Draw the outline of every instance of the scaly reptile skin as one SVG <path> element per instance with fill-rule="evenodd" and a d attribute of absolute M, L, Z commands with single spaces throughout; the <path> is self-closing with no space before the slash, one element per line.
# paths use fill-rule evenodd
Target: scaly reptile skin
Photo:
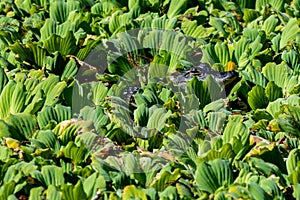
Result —
<path fill-rule="evenodd" d="M 176 72 L 170 75 L 170 80 L 176 85 L 177 85 L 182 88 L 185 88 L 187 82 L 191 80 L 195 76 L 199 78 L 199 80 L 203 81 L 208 77 L 206 76 L 211 75 L 217 82 L 222 84 L 225 86 L 232 82 L 233 81 L 238 77 L 236 72 L 234 71 L 223 72 L 219 72 L 212 70 L 208 64 L 201 63 L 200 65 L 184 70 L 180 72 Z M 127 87 L 123 93 L 123 96 L 126 98 L 132 99 L 134 94 L 138 91 L 139 87 L 137 86 L 129 86 L 131 87 Z"/>
<path fill-rule="evenodd" d="M 219 72 L 212 70 L 208 64 L 203 63 L 199 65 L 188 69 L 181 72 L 177 72 L 173 73 L 170 77 L 170 80 L 176 84 L 181 87 L 185 87 L 186 83 L 196 76 L 197 77 L 202 81 L 206 79 L 208 75 L 211 75 L 218 83 L 222 83 L 226 85 L 231 82 L 236 78 L 237 78 L 237 73 L 234 71 L 223 72 Z"/>

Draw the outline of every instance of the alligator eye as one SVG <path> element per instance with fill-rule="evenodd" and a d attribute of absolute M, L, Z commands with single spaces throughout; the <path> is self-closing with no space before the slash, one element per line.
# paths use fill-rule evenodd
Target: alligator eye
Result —
<path fill-rule="evenodd" d="M 221 78 L 225 78 L 228 77 L 228 72 L 220 72 L 219 75 Z"/>
<path fill-rule="evenodd" d="M 223 72 L 222 81 L 223 81 L 225 85 L 229 84 L 234 81 L 238 78 L 238 73 L 234 71 L 230 71 L 226 72 Z"/>

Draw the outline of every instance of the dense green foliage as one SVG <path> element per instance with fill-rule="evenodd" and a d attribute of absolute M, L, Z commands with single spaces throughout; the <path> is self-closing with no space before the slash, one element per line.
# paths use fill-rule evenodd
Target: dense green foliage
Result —
<path fill-rule="evenodd" d="M 300 199 L 300 31 L 300 0 L 130 0 L 54 0 L 0 0 L 0 199 L 49 199 L 53 200 L 116 199 Z M 223 87 L 210 76 L 204 81 L 194 78 L 185 85 L 187 92 L 173 89 L 159 79 L 164 75 L 190 66 L 199 61 L 211 64 L 213 70 L 222 71 L 236 70 L 240 78 L 231 84 L 224 95 L 220 95 Z M 122 80 L 136 74 L 141 87 L 135 95 L 130 106 L 122 106 L 127 103 L 120 96 L 126 84 Z M 83 70 L 84 61 L 94 48 L 100 46 L 100 64 L 107 70 L 97 73 L 91 69 Z M 189 60 L 191 53 L 198 49 L 203 49 L 203 55 Z M 143 74 L 143 70 L 134 70 L 143 64 L 149 67 L 148 75 Z M 77 81 L 78 77 L 91 78 L 91 82 Z M 135 30 L 139 33 L 134 36 L 128 30 Z M 108 44 L 115 49 L 110 55 Z M 124 48 L 128 54 L 121 54 Z M 142 32 L 146 27 L 149 32 Z M 140 44 L 142 48 L 133 47 Z"/>

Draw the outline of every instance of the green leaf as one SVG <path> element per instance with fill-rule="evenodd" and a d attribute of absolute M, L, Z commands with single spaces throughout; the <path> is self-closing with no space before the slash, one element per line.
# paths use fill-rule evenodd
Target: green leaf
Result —
<path fill-rule="evenodd" d="M 291 71 L 287 66 L 283 64 L 277 65 L 274 63 L 269 63 L 265 66 L 263 67 L 262 72 L 266 78 L 270 81 L 272 81 L 278 86 L 284 89 L 286 81 L 290 78 L 290 71 Z"/>
<path fill-rule="evenodd" d="M 261 72 L 257 70 L 253 67 L 249 66 L 247 66 L 245 70 L 241 73 L 245 76 L 245 79 L 254 83 L 257 85 L 262 86 L 260 87 L 265 87 L 266 85 L 267 79 L 263 76 Z"/>
<path fill-rule="evenodd" d="M 96 172 L 95 172 L 84 180 L 83 185 L 84 190 L 87 195 L 87 197 L 95 196 L 97 192 L 97 191 L 101 190 L 105 190 L 106 188 L 106 182 L 104 177 L 100 175 Z"/>
<path fill-rule="evenodd" d="M 165 190 L 159 193 L 159 199 L 176 199 L 178 198 L 177 195 L 176 187 L 172 186 L 168 186 Z"/>
<path fill-rule="evenodd" d="M 81 180 L 79 180 L 75 186 L 73 190 L 73 198 L 71 198 L 72 199 L 76 200 L 87 199 L 87 196 L 83 188 L 83 184 Z M 65 198 L 67 199 L 71 199 L 69 198 Z"/>
<path fill-rule="evenodd" d="M 57 114 L 53 108 L 53 107 L 48 106 L 44 106 L 42 110 L 39 113 L 38 111 L 37 117 L 37 121 L 39 125 L 40 129 L 42 129 L 48 125 L 52 120 L 56 121 L 57 117 L 56 114 L 57 116 Z"/>
<path fill-rule="evenodd" d="M 41 185 L 40 187 L 35 187 L 30 190 L 29 200 L 40 200 L 41 198 L 42 193 L 44 189 Z"/>
<path fill-rule="evenodd" d="M 108 91 L 108 88 L 101 82 L 99 82 L 97 83 L 92 86 L 93 94 L 93 103 L 96 105 L 101 105 L 103 103 Z"/>
<path fill-rule="evenodd" d="M 172 91 L 168 89 L 164 88 L 161 89 L 163 90 L 159 93 L 159 97 L 165 104 L 169 99 L 169 97 L 170 99 L 172 95 Z"/>
<path fill-rule="evenodd" d="M 169 62 L 169 57 L 161 57 L 158 55 L 157 54 L 154 58 L 153 62 L 150 63 L 150 65 L 148 75 L 150 80 L 153 79 L 155 80 L 155 78 L 164 78 L 166 75 L 168 70 L 168 66 L 164 64 L 159 64 L 161 63 L 165 63 Z"/>
<path fill-rule="evenodd" d="M 77 63 L 76 62 L 74 58 L 70 58 L 70 60 L 65 67 L 63 71 L 61 76 L 61 80 L 67 79 L 74 78 L 78 71 Z"/>
<path fill-rule="evenodd" d="M 188 198 L 192 199 L 193 195 L 191 191 L 190 192 L 190 188 L 183 184 L 177 183 L 176 184 L 177 193 L 180 195 L 180 198 L 186 198 L 190 199 Z"/>
<path fill-rule="evenodd" d="M 246 9 L 248 8 L 244 9 L 244 14 L 243 18 L 247 24 L 248 23 L 249 23 L 259 17 L 259 14 L 256 10 L 252 9 Z"/>
<path fill-rule="evenodd" d="M 147 125 L 146 121 L 147 123 L 149 116 L 149 108 L 144 104 L 140 104 L 134 112 L 134 119 L 138 126 L 143 126 Z"/>
<path fill-rule="evenodd" d="M 258 155 L 253 150 L 249 151 L 252 152 L 249 154 L 253 153 L 249 159 L 249 161 L 254 169 L 253 170 L 257 171 L 265 175 L 265 176 L 269 176 L 273 174 L 277 176 L 284 181 L 283 179 L 286 179 L 282 176 L 282 172 L 286 170 L 284 165 L 283 158 L 280 153 L 276 147 L 275 148 L 270 145 L 266 145 L 266 144 L 261 143 L 257 145 L 260 147 L 257 152 L 259 154 Z M 259 155 L 262 159 L 263 157 L 265 159 L 263 160 L 254 156 L 255 154 L 258 156 Z"/>
<path fill-rule="evenodd" d="M 47 198 L 47 199 L 52 200 L 61 200 L 62 198 L 61 199 L 61 195 L 60 193 L 54 185 L 49 185 L 47 191 L 46 190 Z"/>
<path fill-rule="evenodd" d="M 79 113 L 82 108 L 86 106 L 93 106 L 91 90 L 91 85 L 89 84 L 80 84 L 76 79 L 73 87 L 72 96 L 75 97 L 76 95 L 76 98 L 72 98 L 72 113 Z"/>
<path fill-rule="evenodd" d="M 36 135 L 36 139 L 39 143 L 43 144 L 44 148 L 51 148 L 55 151 L 58 152 L 60 145 L 58 140 L 56 136 L 52 131 L 48 130 L 40 130 Z"/>
<path fill-rule="evenodd" d="M 69 30 L 64 38 L 61 37 L 61 36 L 54 34 L 51 35 L 48 39 L 44 41 L 44 48 L 45 48 L 51 53 L 53 53 L 57 51 L 61 53 L 63 56 L 68 55 L 72 55 L 76 54 L 78 50 L 76 44 L 76 40 L 73 33 L 70 31 Z"/>
<path fill-rule="evenodd" d="M 290 68 L 293 69 L 298 72 L 300 71 L 300 61 L 299 57 L 300 57 L 299 53 L 298 53 L 294 50 L 293 49 L 289 51 L 284 51 L 282 55 L 283 62 L 284 60 Z"/>
<path fill-rule="evenodd" d="M 7 124 L 8 122 L 9 127 L 12 127 L 10 134 L 11 134 L 10 137 L 17 139 L 21 139 L 17 137 L 21 137 L 22 139 L 26 138 L 29 139 L 32 135 L 33 134 L 36 127 L 36 121 L 34 117 L 32 115 L 23 113 L 18 113 L 20 114 L 10 115 L 10 116 L 6 118 Z"/>
<path fill-rule="evenodd" d="M 47 51 L 43 48 L 41 47 L 37 44 L 33 43 L 29 43 L 28 45 L 30 50 L 31 50 L 32 54 L 33 54 L 34 62 L 37 66 L 42 67 L 44 62 L 45 56 L 46 58 Z M 26 58 L 25 62 L 27 60 Z"/>
<path fill-rule="evenodd" d="M 28 62 L 34 63 L 34 56 L 31 50 L 29 49 L 31 48 L 26 47 L 21 43 L 18 41 L 17 41 L 12 45 L 11 44 L 10 49 L 11 51 L 19 56 L 21 60 L 26 61 L 30 61 Z"/>
<path fill-rule="evenodd" d="M 272 49 L 278 54 L 280 50 L 280 47 L 281 35 L 279 34 L 277 35 L 271 40 L 272 44 Z"/>
<path fill-rule="evenodd" d="M 300 126 L 300 107 L 298 106 L 286 105 L 286 111 L 287 109 L 286 113 L 290 115 L 294 121 L 294 122 L 296 126 Z"/>
<path fill-rule="evenodd" d="M 32 114 L 36 114 L 36 112 L 40 110 L 44 104 L 45 100 L 45 97 L 43 92 L 41 91 L 43 90 L 39 90 L 32 99 L 30 99 L 31 101 L 26 107 L 24 110 L 24 113 Z M 27 99 L 29 99 L 28 97 Z M 26 103 L 27 105 L 27 102 Z"/>
<path fill-rule="evenodd" d="M 156 106 L 154 106 L 149 109 L 149 119 L 147 124 L 147 128 L 151 129 L 155 129 L 159 131 L 162 130 L 165 125 L 166 121 L 166 120 L 171 114 L 171 112 L 169 111 L 167 112 L 165 108 L 159 108 Z"/>
<path fill-rule="evenodd" d="M 49 187 L 51 185 L 55 186 L 59 186 L 65 182 L 65 181 L 62 168 L 57 166 L 50 165 L 46 165 L 42 167 L 41 171 L 43 179 L 43 183 L 47 186 Z"/>
<path fill-rule="evenodd" d="M 249 45 L 250 51 L 251 49 L 250 53 L 250 57 L 249 55 L 250 60 L 254 59 L 257 55 L 259 55 L 261 50 L 263 46 L 263 44 L 261 44 L 261 38 L 260 36 L 256 36 L 258 37 Z"/>
<path fill-rule="evenodd" d="M 16 83 L 13 81 L 9 81 L 5 87 L 4 88 L 0 96 L 0 119 L 2 119 L 8 116 L 10 112 L 10 107 L 12 103 L 12 96 L 14 92 L 15 86 L 16 88 Z"/>
<path fill-rule="evenodd" d="M 2 137 L 12 137 L 11 131 L 12 133 L 13 129 L 13 127 L 12 129 L 10 125 L 9 127 L 9 123 L 8 125 L 4 120 L 0 120 L 0 126 L 1 130 L 0 135 Z M 18 135 L 15 134 L 14 137 L 18 139 L 22 139 L 22 136 Z"/>
<path fill-rule="evenodd" d="M 220 61 L 220 62 L 223 66 L 227 66 L 226 65 L 230 60 L 230 55 L 228 45 L 224 43 L 219 43 L 221 42 L 217 43 L 214 47 L 215 52 L 217 56 Z"/>
<path fill-rule="evenodd" d="M 281 11 L 284 9 L 284 1 L 276 0 L 270 0 L 270 5 L 276 9 L 276 10 Z"/>
<path fill-rule="evenodd" d="M 0 149 L 0 160 L 4 162 L 5 162 L 9 159 L 10 159 L 11 154 L 12 156 L 12 151 L 7 147 L 1 146 Z"/>
<path fill-rule="evenodd" d="M 14 191 L 16 184 L 14 181 L 11 181 L 11 182 L 4 184 L 0 187 L 0 198 L 3 199 L 8 199 L 10 195 L 14 193 Z"/>
<path fill-rule="evenodd" d="M 109 65 L 108 68 L 109 72 L 114 74 L 123 75 L 127 72 L 130 74 L 131 74 L 137 71 L 130 71 L 133 67 L 131 63 L 130 63 L 126 57 L 120 54 L 121 55 L 116 55 L 110 54 L 108 57 L 108 61 Z"/>
<path fill-rule="evenodd" d="M 232 115 L 234 116 L 229 116 L 229 121 L 226 126 L 223 133 L 224 136 L 223 137 L 224 143 L 229 143 L 233 144 L 234 140 L 234 137 L 240 138 L 240 141 L 241 139 L 243 145 L 245 145 L 249 139 L 250 133 L 249 129 L 246 126 L 243 122 L 243 120 L 242 116 L 238 115 L 236 116 Z"/>
<path fill-rule="evenodd" d="M 215 133 L 221 133 L 221 132 L 223 129 L 223 127 L 225 123 L 226 117 L 226 113 L 222 112 L 211 112 L 208 114 L 208 118 L 209 126 L 210 130 L 214 132 Z"/>
<path fill-rule="evenodd" d="M 262 28 L 266 33 L 268 35 L 275 31 L 275 29 L 278 23 L 278 20 L 275 15 L 272 15 L 270 16 L 265 20 Z"/>
<path fill-rule="evenodd" d="M 186 0 L 171 0 L 171 1 L 167 14 L 168 18 L 170 19 L 177 16 L 178 14 L 182 13 L 186 10 L 188 1 Z"/>
<path fill-rule="evenodd" d="M 288 174 L 290 175 L 294 172 L 298 170 L 299 170 L 299 169 L 298 165 L 299 167 L 300 157 L 300 150 L 298 149 L 295 149 L 291 150 L 288 156 L 286 163 Z M 298 180 L 299 182 L 299 179 Z"/>
<path fill-rule="evenodd" d="M 195 93 L 195 95 L 199 98 L 200 104 L 200 108 L 202 108 L 206 105 L 211 102 L 219 99 L 222 97 L 221 88 L 214 78 L 212 76 L 208 76 L 205 81 L 202 82 L 195 77 L 190 81 L 187 84 L 187 88 L 190 89 L 192 94 Z"/>
<path fill-rule="evenodd" d="M 60 0 L 55 0 L 57 1 L 51 2 L 49 10 L 50 18 L 53 19 L 58 22 L 62 23 L 66 21 L 71 11 L 76 10 L 80 10 L 80 2 L 78 1 L 69 1 L 65 2 Z"/>
<path fill-rule="evenodd" d="M 228 34 L 225 30 L 224 27 L 224 22 L 219 18 L 211 16 L 209 19 L 209 24 L 222 34 L 223 37 L 226 38 Z"/>
<path fill-rule="evenodd" d="M 276 199 L 276 197 L 280 199 L 280 198 L 284 198 L 283 192 L 280 190 L 277 184 L 273 179 L 269 178 L 268 179 L 266 178 L 262 178 L 259 183 L 262 188 L 263 188 L 269 195 L 270 193 L 273 198 L 275 197 Z"/>
<path fill-rule="evenodd" d="M 252 89 L 248 94 L 248 102 L 251 108 L 254 110 L 258 108 L 263 108 L 267 106 L 269 102 L 264 90 L 261 86 L 257 85 L 252 88 Z"/>
<path fill-rule="evenodd" d="M 102 17 L 106 17 L 111 15 L 113 11 L 114 11 L 119 8 L 121 8 L 121 5 L 115 0 L 111 0 L 109 1 L 105 1 L 94 4 L 91 9 L 91 13 L 102 16 Z"/>
<path fill-rule="evenodd" d="M 45 102 L 45 105 L 54 106 L 59 100 L 60 95 L 61 95 L 65 88 L 66 88 L 67 84 L 66 82 L 60 82 L 58 83 L 52 88 L 51 89 L 47 94 Z"/>
<path fill-rule="evenodd" d="M 76 165 L 85 161 L 85 159 L 88 155 L 86 147 L 82 145 L 79 147 L 77 147 L 71 140 L 67 145 L 62 151 L 65 157 L 68 158 L 72 159 L 72 160 L 74 163 Z"/>
<path fill-rule="evenodd" d="M 22 44 L 22 43 L 18 41 L 11 45 L 10 48 L 15 54 L 19 55 L 19 56 L 22 61 L 28 62 L 32 65 L 33 65 L 37 66 L 41 68 L 43 66 L 44 60 L 46 57 L 47 52 L 46 49 L 42 48 L 38 43 L 32 43 L 30 42 L 26 45 Z"/>
<path fill-rule="evenodd" d="M 282 33 L 280 43 L 280 49 L 282 49 L 286 47 L 290 42 L 296 39 L 297 34 L 299 31 L 299 26 L 296 18 L 291 18 L 285 27 Z"/>
<path fill-rule="evenodd" d="M 96 107 L 96 109 L 87 106 L 80 110 L 80 115 L 83 119 L 84 120 L 89 121 L 87 120 L 92 120 L 94 125 L 96 129 L 96 131 L 101 130 L 101 128 L 107 124 L 109 116 L 105 115 L 104 110 L 100 107 Z"/>
<path fill-rule="evenodd" d="M 276 126 L 276 122 L 278 124 L 280 128 L 279 130 L 281 130 L 289 134 L 291 134 L 295 136 L 299 137 L 300 133 L 298 129 L 295 127 L 288 121 L 284 119 L 280 118 L 279 118 L 274 121 Z"/>
<path fill-rule="evenodd" d="M 41 41 L 43 41 L 47 39 L 54 33 L 55 33 L 56 29 L 56 25 L 55 21 L 51 18 L 47 18 L 43 26 L 40 31 L 41 32 L 41 36 L 40 37 Z"/>
<path fill-rule="evenodd" d="M 201 26 L 203 25 L 198 25 L 196 20 L 192 21 L 188 20 L 184 18 L 182 22 L 181 28 L 185 34 L 193 37 L 198 38 L 204 39 L 208 37 L 212 34 L 215 29 L 212 27 L 208 27 L 208 28 Z"/>
<path fill-rule="evenodd" d="M 250 43 L 250 40 L 245 37 L 241 37 L 241 39 L 234 43 L 234 56 L 236 60 L 239 64 L 242 63 L 246 62 L 248 60 L 245 60 L 245 61 L 241 59 L 243 54 L 248 47 Z M 249 58 L 248 59 L 249 61 Z"/>
<path fill-rule="evenodd" d="M 203 112 L 207 113 L 211 111 L 216 111 L 214 112 L 221 111 L 226 107 L 225 102 L 223 99 L 219 99 L 219 100 L 214 101 L 208 104 L 203 108 Z"/>
<path fill-rule="evenodd" d="M 147 200 L 147 197 L 145 192 L 140 189 L 136 188 L 136 186 L 134 185 L 128 185 L 130 186 L 126 186 L 123 191 L 122 198 L 122 199 L 126 200 L 124 199 L 134 199 Z"/>
<path fill-rule="evenodd" d="M 296 184 L 295 183 L 294 188 L 293 196 L 298 200 L 300 199 L 300 191 L 299 193 L 300 189 L 300 184 Z"/>
<path fill-rule="evenodd" d="M 197 169 L 195 174 L 195 178 L 200 190 L 205 191 L 209 193 L 214 193 L 218 188 L 222 187 L 222 186 L 226 188 L 227 187 L 233 182 L 233 172 L 231 168 L 228 160 L 225 160 L 218 159 L 208 162 L 202 162 L 198 164 Z"/>
<path fill-rule="evenodd" d="M 248 184 L 248 188 L 247 186 L 250 196 L 254 199 L 263 199 L 270 200 L 272 199 L 258 184 L 251 182 L 249 183 Z"/>
<path fill-rule="evenodd" d="M 12 103 L 10 107 L 10 113 L 14 114 L 17 113 L 21 113 L 19 112 L 23 111 L 25 102 L 26 95 L 25 86 L 24 87 L 23 83 L 18 82 L 15 88 L 11 98 Z"/>
<path fill-rule="evenodd" d="M 181 176 L 180 172 L 180 168 L 176 168 L 172 173 L 166 166 L 166 168 L 161 170 L 159 174 L 158 173 L 157 178 L 154 179 L 152 184 L 149 186 L 154 188 L 158 191 L 162 191 L 164 190 L 175 181 L 179 179 Z"/>
<path fill-rule="evenodd" d="M 1 66 L 0 69 L 0 94 L 1 94 L 4 88 L 8 81 L 8 79 L 5 73 L 3 68 Z"/>
<path fill-rule="evenodd" d="M 227 143 L 223 145 L 221 149 L 217 150 L 212 149 L 207 152 L 208 153 L 203 154 L 198 157 L 198 161 L 202 162 L 204 161 L 206 162 L 217 159 L 233 159 L 236 154 L 234 152 L 232 145 L 228 143 Z"/>
<path fill-rule="evenodd" d="M 267 85 L 265 91 L 266 95 L 270 102 L 275 101 L 277 99 L 282 97 L 283 96 L 282 91 L 282 89 L 276 85 L 273 81 L 269 81 Z"/>

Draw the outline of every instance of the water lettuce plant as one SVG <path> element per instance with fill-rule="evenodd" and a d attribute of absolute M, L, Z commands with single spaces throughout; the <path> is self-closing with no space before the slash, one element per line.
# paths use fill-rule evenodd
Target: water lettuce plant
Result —
<path fill-rule="evenodd" d="M 54 0 L 0 0 L 0 199 L 54 199 L 206 199 L 300 199 L 300 95 L 300 28 L 300 0 L 189 0 Z M 235 71 L 235 80 L 219 81 L 211 74 L 202 80 L 197 73 L 181 87 L 169 80 L 171 74 L 189 69 L 201 63 L 220 74 Z"/>

